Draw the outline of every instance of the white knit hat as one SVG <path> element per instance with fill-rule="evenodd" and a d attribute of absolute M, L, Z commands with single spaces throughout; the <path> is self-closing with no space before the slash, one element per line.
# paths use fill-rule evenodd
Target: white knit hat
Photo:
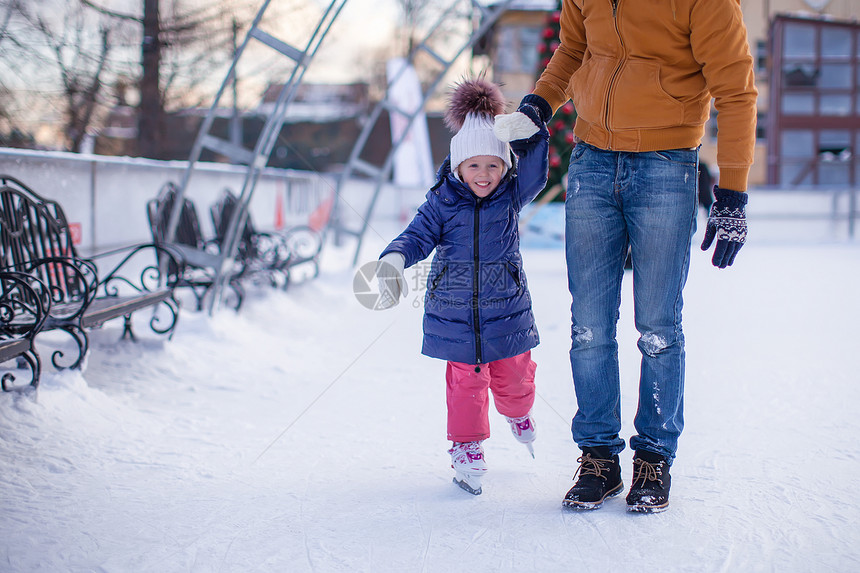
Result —
<path fill-rule="evenodd" d="M 467 113 L 462 126 L 456 134 L 451 139 L 450 151 L 451 169 L 455 172 L 461 163 L 467 159 L 478 156 L 497 156 L 505 163 L 507 169 L 511 169 L 511 150 L 508 143 L 500 141 L 493 132 L 494 118 L 482 113 Z"/>
<path fill-rule="evenodd" d="M 500 89 L 497 85 L 482 78 L 466 79 L 455 85 L 450 97 L 449 105 L 444 117 L 445 123 L 454 134 L 451 141 L 450 151 L 451 169 L 455 173 L 462 162 L 469 158 L 483 155 L 500 157 L 509 170 L 512 166 L 510 146 L 496 137 L 493 130 L 496 115 L 504 113 L 505 101 Z"/>

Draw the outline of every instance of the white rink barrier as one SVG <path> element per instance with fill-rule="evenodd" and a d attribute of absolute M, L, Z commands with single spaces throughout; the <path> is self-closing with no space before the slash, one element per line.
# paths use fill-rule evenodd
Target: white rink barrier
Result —
<path fill-rule="evenodd" d="M 168 180 L 179 184 L 187 166 L 185 161 L 157 161 L 148 159 L 0 148 L 0 174 L 14 177 L 43 197 L 57 201 L 62 207 L 77 238 L 77 248 L 84 255 L 134 243 L 152 241 L 146 214 L 146 204 Z M 250 205 L 250 213 L 256 227 L 262 230 L 284 228 L 299 224 L 307 224 L 313 213 L 334 195 L 335 183 L 334 176 L 306 171 L 266 169 L 257 181 Z M 238 195 L 241 191 L 246 171 L 244 166 L 197 162 L 185 196 L 195 202 L 205 237 L 215 236 L 208 210 L 226 187 Z"/>

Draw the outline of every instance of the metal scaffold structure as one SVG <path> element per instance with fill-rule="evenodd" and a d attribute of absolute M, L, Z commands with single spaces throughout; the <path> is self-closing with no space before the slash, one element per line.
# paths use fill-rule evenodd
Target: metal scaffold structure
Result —
<path fill-rule="evenodd" d="M 266 0 L 257 13 L 244 40 L 237 49 L 230 67 L 200 128 L 190 155 L 189 162 L 179 185 L 177 199 L 174 203 L 168 224 L 166 240 L 171 241 L 175 235 L 183 203 L 182 199 L 204 149 L 213 151 L 228 158 L 231 162 L 248 166 L 239 198 L 239 208 L 234 210 L 220 255 L 221 263 L 209 303 L 210 315 L 219 304 L 228 276 L 227 271 L 233 263 L 241 236 L 239 229 L 244 228 L 249 203 L 261 172 L 265 168 L 284 123 L 288 106 L 294 100 L 299 86 L 316 53 L 344 6 L 347 0 L 333 0 L 324 11 L 303 47 L 297 47 L 263 30 L 261 24 L 272 0 Z M 239 64 L 252 42 L 263 44 L 287 59 L 291 68 L 288 79 L 281 88 L 275 104 L 268 116 L 253 149 L 249 149 L 238 143 L 215 136 L 211 132 L 222 98 L 233 81 Z M 299 34 L 306 34 L 306 30 L 301 30 Z"/>
<path fill-rule="evenodd" d="M 297 47 L 263 30 L 260 24 L 272 0 L 266 0 L 257 13 L 244 40 L 237 49 L 229 69 L 199 130 L 186 168 L 180 181 L 167 226 L 166 241 L 174 240 L 185 194 L 203 150 L 208 150 L 224 156 L 234 163 L 247 167 L 239 199 L 239 208 L 233 212 L 220 255 L 220 266 L 209 302 L 210 315 L 219 306 L 237 250 L 255 186 L 268 161 L 285 121 L 287 108 L 295 98 L 306 71 L 347 0 L 333 0 L 324 11 L 303 48 Z M 502 0 L 492 5 L 483 5 L 475 0 L 455 0 L 449 8 L 441 11 L 439 17 L 421 41 L 416 43 L 406 58 L 407 65 L 401 68 L 401 74 L 421 57 L 434 64 L 430 79 L 422 83 L 422 96 L 414 109 L 404 109 L 394 104 L 387 90 L 399 80 L 399 74 L 389 78 L 385 96 L 373 109 L 351 151 L 348 162 L 338 179 L 334 203 L 328 229 L 333 231 L 337 242 L 345 235 L 355 237 L 357 241 L 353 263 L 357 262 L 362 242 L 382 188 L 391 177 L 394 156 L 408 134 L 415 119 L 423 110 L 428 100 L 459 57 L 485 34 L 513 0 Z M 239 64 L 252 42 L 258 42 L 270 48 L 288 60 L 291 66 L 288 79 L 283 85 L 253 149 L 212 134 L 212 128 L 223 98 L 234 79 Z M 370 136 L 384 112 L 401 116 L 403 128 L 401 137 L 395 138 L 382 165 L 377 166 L 361 158 Z M 345 203 L 342 192 L 348 182 L 355 177 L 370 178 L 373 182 L 373 191 L 365 208 L 358 211 Z M 362 219 L 357 228 L 351 228 L 343 214 L 348 206 Z M 459 32 L 451 31 L 459 25 Z"/>
<path fill-rule="evenodd" d="M 353 265 L 357 264 L 363 239 L 369 227 L 369 222 L 383 186 L 390 180 L 394 158 L 399 147 L 404 142 L 415 119 L 423 110 L 428 100 L 459 57 L 485 35 L 489 29 L 513 1 L 503 0 L 489 6 L 480 4 L 475 0 L 455 0 L 448 9 L 442 11 L 440 16 L 423 39 L 415 45 L 407 57 L 408 65 L 400 68 L 400 73 L 388 78 L 388 88 L 385 95 L 372 111 L 352 149 L 348 162 L 338 180 L 330 227 L 339 243 L 345 235 L 356 238 L 356 244 Z M 422 97 L 415 109 L 402 109 L 390 98 L 390 88 L 398 82 L 400 75 L 421 56 L 427 56 L 436 66 L 429 81 L 422 82 Z M 388 112 L 390 116 L 399 115 L 404 126 L 401 135 L 392 140 L 391 148 L 381 167 L 361 159 L 371 133 L 379 122 L 383 112 Z M 357 174 L 373 180 L 373 192 L 367 205 L 362 211 L 347 203 L 344 197 L 345 185 Z M 465 36 L 454 40 L 450 28 L 446 25 L 458 21 L 465 22 L 467 26 Z M 360 223 L 355 227 L 351 227 L 345 214 L 348 209 L 360 218 Z"/>

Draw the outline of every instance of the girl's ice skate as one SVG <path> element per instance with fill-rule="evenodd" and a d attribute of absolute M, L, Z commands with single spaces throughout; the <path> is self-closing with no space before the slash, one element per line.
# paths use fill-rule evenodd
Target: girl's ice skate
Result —
<path fill-rule="evenodd" d="M 536 427 L 531 412 L 527 415 L 515 418 L 505 417 L 510 425 L 513 435 L 519 442 L 524 444 L 534 459 L 534 454 L 533 443 L 536 438 Z"/>
<path fill-rule="evenodd" d="M 488 469 L 484 459 L 484 453 L 480 442 L 454 442 L 453 447 L 448 451 L 452 459 L 452 466 L 455 471 L 454 483 L 466 491 L 474 495 L 482 494 L 481 479 Z"/>

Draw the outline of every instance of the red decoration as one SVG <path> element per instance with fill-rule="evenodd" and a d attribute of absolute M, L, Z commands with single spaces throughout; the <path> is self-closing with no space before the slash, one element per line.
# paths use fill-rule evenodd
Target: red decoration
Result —
<path fill-rule="evenodd" d="M 551 188 L 565 180 L 567 172 L 567 162 L 574 145 L 573 129 L 576 118 L 576 113 L 573 104 L 568 101 L 561 106 L 555 113 L 551 122 L 548 126 L 550 132 L 549 147 L 549 169 L 547 189 Z M 542 39 L 538 47 L 539 59 L 541 63 L 537 72 L 538 78 L 551 60 L 545 56 L 554 52 L 560 44 L 559 35 L 561 8 L 561 0 L 558 0 L 556 10 L 547 14 L 546 25 L 541 35 Z M 554 201 L 563 201 L 563 194 L 559 194 Z"/>

